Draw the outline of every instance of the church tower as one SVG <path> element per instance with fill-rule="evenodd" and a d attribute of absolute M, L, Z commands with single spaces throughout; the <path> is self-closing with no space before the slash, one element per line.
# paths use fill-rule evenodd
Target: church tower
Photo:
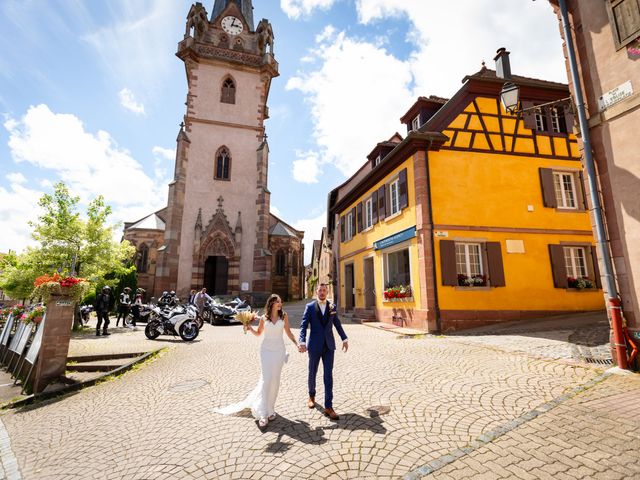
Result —
<path fill-rule="evenodd" d="M 266 292 L 271 290 L 272 255 L 269 250 L 270 196 L 267 185 L 269 151 L 263 122 L 268 118 L 267 100 L 272 79 L 278 75 L 278 65 L 273 54 L 273 33 L 270 23 L 264 18 L 254 27 L 252 0 L 216 0 L 210 17 L 201 2 L 194 3 L 188 12 L 184 38 L 178 45 L 177 55 L 184 63 L 188 90 L 183 124 L 178 134 L 174 180 L 169 185 L 168 205 L 165 213 L 164 244 L 158 252 L 155 291 L 174 290 L 183 298 L 190 289 L 205 286 L 211 294 L 238 294 L 244 291 Z"/>

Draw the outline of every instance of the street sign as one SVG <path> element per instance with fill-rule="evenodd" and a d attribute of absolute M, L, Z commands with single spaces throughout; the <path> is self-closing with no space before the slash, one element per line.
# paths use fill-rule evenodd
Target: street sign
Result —
<path fill-rule="evenodd" d="M 416 236 L 416 228 L 415 226 L 399 232 L 375 242 L 374 243 L 374 249 L 377 250 L 383 249 L 402 242 Z"/>
<path fill-rule="evenodd" d="M 600 97 L 598 101 L 599 105 L 599 111 L 603 112 L 602 111 L 608 108 L 633 94 L 633 88 L 631 82 L 632 81 L 628 81 L 605 93 Z"/>

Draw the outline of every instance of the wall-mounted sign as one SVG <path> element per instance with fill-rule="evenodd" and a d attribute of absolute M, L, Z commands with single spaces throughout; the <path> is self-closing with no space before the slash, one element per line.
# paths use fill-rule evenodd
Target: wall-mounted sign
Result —
<path fill-rule="evenodd" d="M 249 289 L 249 283 L 247 282 L 242 282 L 241 286 L 241 290 L 244 291 L 248 291 Z"/>
<path fill-rule="evenodd" d="M 608 108 L 633 94 L 633 90 L 632 85 L 630 80 L 603 94 L 598 100 L 599 104 L 599 111 L 602 111 Z"/>
<path fill-rule="evenodd" d="M 375 242 L 374 243 L 374 249 L 377 250 L 383 249 L 402 242 L 416 236 L 416 228 L 415 226 L 399 232 Z"/>
<path fill-rule="evenodd" d="M 437 238 L 445 238 L 449 236 L 448 231 L 434 231 L 434 236 Z"/>
<path fill-rule="evenodd" d="M 57 300 L 56 302 L 56 306 L 73 306 L 73 302 L 70 300 Z"/>

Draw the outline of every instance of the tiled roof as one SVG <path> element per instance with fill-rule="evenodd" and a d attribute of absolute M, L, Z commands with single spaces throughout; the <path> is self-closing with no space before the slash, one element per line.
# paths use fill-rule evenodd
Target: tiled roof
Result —
<path fill-rule="evenodd" d="M 127 229 L 139 229 L 158 230 L 165 231 L 165 223 L 155 212 L 145 217 L 129 227 Z"/>

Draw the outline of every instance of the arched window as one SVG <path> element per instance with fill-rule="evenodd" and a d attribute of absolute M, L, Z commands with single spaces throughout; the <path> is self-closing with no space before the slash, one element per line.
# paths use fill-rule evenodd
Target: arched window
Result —
<path fill-rule="evenodd" d="M 234 81 L 230 78 L 226 78 L 222 84 L 221 99 L 221 103 L 235 104 L 236 87 Z"/>
<path fill-rule="evenodd" d="M 216 156 L 215 165 L 215 171 L 214 178 L 220 180 L 230 180 L 231 157 L 227 148 L 223 147 L 218 152 Z"/>
<path fill-rule="evenodd" d="M 283 250 L 279 250 L 277 253 L 276 258 L 276 275 L 282 276 L 285 275 L 286 262 L 286 258 L 285 254 Z"/>
<path fill-rule="evenodd" d="M 298 255 L 295 251 L 292 255 L 292 274 L 293 276 L 297 276 L 298 274 Z"/>
<path fill-rule="evenodd" d="M 136 259 L 136 268 L 139 273 L 146 273 L 148 266 L 148 249 L 147 245 L 143 243 L 138 249 Z"/>

